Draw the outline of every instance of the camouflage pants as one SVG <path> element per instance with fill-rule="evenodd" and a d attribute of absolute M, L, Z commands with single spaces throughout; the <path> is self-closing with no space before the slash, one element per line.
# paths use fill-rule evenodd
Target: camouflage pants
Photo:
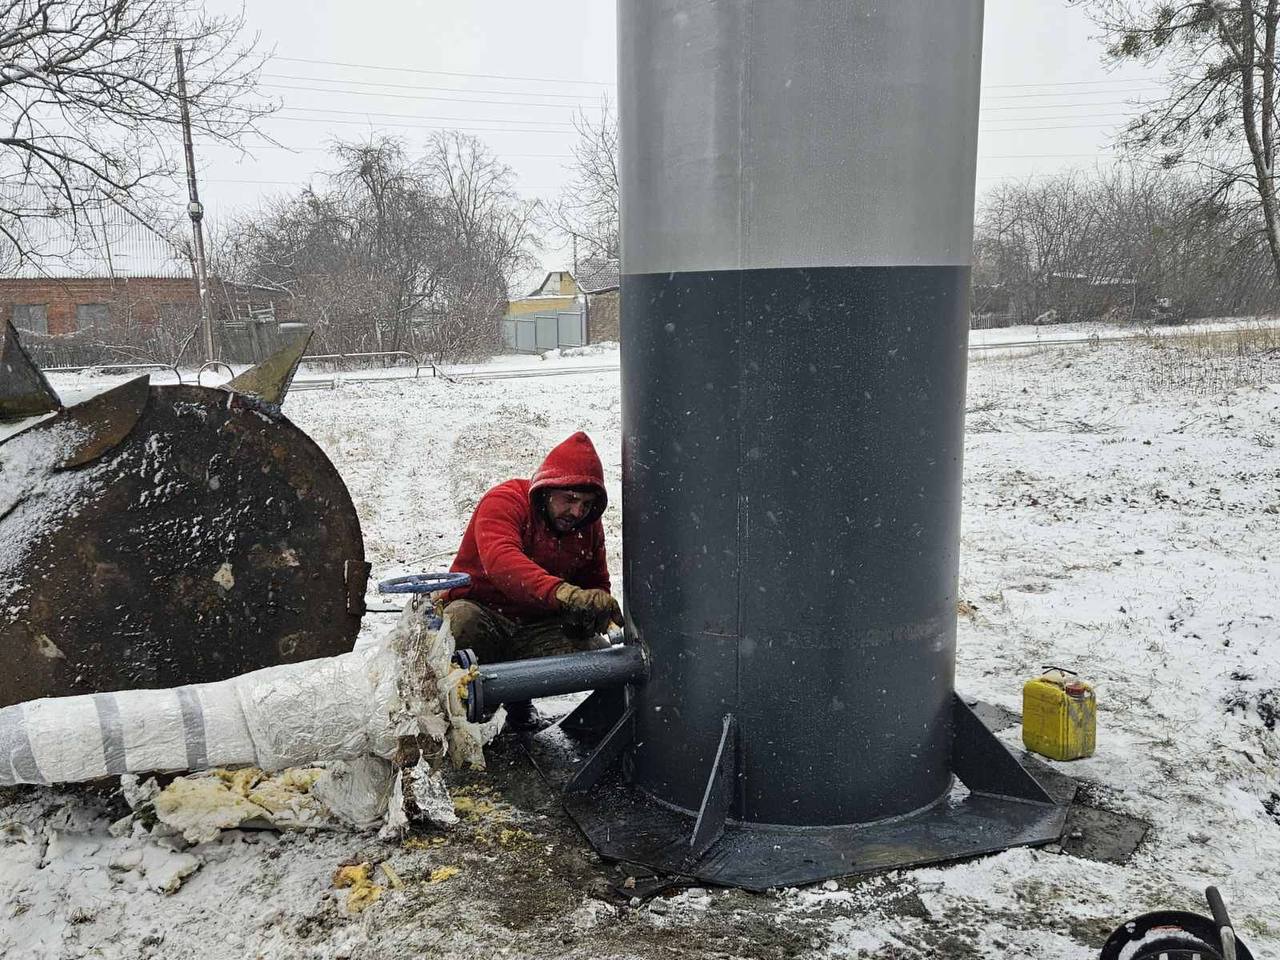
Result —
<path fill-rule="evenodd" d="M 609 647 L 609 639 L 600 635 L 585 635 L 579 626 L 563 617 L 557 616 L 529 623 L 520 624 L 476 602 L 460 599 L 447 604 L 443 612 L 458 650 L 468 648 L 474 651 L 481 664 L 533 658 Z"/>

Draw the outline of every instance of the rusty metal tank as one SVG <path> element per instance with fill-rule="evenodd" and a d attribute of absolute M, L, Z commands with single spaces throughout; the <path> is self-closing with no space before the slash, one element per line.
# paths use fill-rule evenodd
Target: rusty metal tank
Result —
<path fill-rule="evenodd" d="M 144 687 L 171 687 L 226 678 L 265 666 L 333 655 L 350 649 L 359 627 L 368 572 L 357 513 L 340 475 L 320 448 L 279 409 L 305 347 L 305 337 L 223 387 L 151 384 L 145 376 L 66 408 L 23 350 L 11 325 L 0 349 L 0 443 L 0 656 L 9 668 L 0 674 L 0 706 L 35 698 Z"/>

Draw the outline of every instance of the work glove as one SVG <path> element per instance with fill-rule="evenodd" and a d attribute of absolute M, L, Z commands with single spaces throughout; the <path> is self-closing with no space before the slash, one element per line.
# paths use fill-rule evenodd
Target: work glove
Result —
<path fill-rule="evenodd" d="M 555 595 L 561 607 L 570 617 L 589 629 L 595 634 L 601 634 L 607 632 L 610 622 L 623 623 L 623 616 L 619 604 L 607 591 L 600 589 L 582 589 L 566 582 L 557 587 Z"/>

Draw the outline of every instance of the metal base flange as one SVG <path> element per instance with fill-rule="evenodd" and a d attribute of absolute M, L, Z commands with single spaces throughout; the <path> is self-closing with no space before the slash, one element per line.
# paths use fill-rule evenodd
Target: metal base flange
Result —
<path fill-rule="evenodd" d="M 959 785 L 937 803 L 911 814 L 865 824 L 807 827 L 747 823 L 722 817 L 721 824 L 708 823 L 709 803 L 696 813 L 665 805 L 627 783 L 624 774 L 630 713 L 621 691 L 600 691 L 562 721 L 527 741 L 527 748 L 538 769 L 552 785 L 565 790 L 564 805 L 595 850 L 604 858 L 639 863 L 661 872 L 756 891 L 988 854 L 1012 847 L 1048 844 L 1062 837 L 1071 796 L 1051 796 L 958 697 L 955 701 L 955 744 L 952 763 Z M 718 791 L 716 780 L 734 767 L 725 750 L 731 748 L 732 718 L 728 718 L 714 770 L 709 772 L 708 798 Z M 587 713 L 596 720 L 590 725 L 581 721 Z"/>

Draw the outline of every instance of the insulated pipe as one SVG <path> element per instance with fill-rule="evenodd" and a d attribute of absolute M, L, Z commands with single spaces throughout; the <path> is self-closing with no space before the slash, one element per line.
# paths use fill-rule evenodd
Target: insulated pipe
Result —
<path fill-rule="evenodd" d="M 653 670 L 636 701 L 635 785 L 665 803 L 697 813 L 730 715 L 735 716 L 737 768 L 729 817 L 750 822 L 809 826 L 857 823 L 908 813 L 942 798 L 949 788 L 964 391 L 983 0 L 723 0 L 620 0 L 619 83 L 622 188 L 623 508 L 629 636 L 648 647 Z"/>
<path fill-rule="evenodd" d="M 490 664 L 480 664 L 478 677 L 468 685 L 468 717 L 475 723 L 490 705 L 613 687 L 644 681 L 648 668 L 642 649 L 632 645 L 617 645 L 606 649 Z"/>
<path fill-rule="evenodd" d="M 322 760 L 343 760 L 369 756 L 394 757 L 401 732 L 392 716 L 400 672 L 399 660 L 383 648 L 368 648 L 336 657 L 268 668 L 221 681 L 164 689 L 142 689 L 30 701 L 0 708 L 0 787 L 16 784 L 74 782 L 127 773 L 198 770 L 222 766 L 253 765 L 269 771 Z"/>
<path fill-rule="evenodd" d="M 249 765 L 274 770 L 321 761 L 401 758 L 403 738 L 414 737 L 422 748 L 449 754 L 455 763 L 483 763 L 482 747 L 501 729 L 502 714 L 479 726 L 466 721 L 458 690 L 467 670 L 453 661 L 453 639 L 431 623 L 431 601 L 418 596 L 407 604 L 395 629 L 380 642 L 334 657 L 272 667 L 220 681 L 165 689 L 141 689 L 29 701 L 0 708 L 0 787 L 21 783 L 44 784 L 88 780 L 111 775 Z"/>

